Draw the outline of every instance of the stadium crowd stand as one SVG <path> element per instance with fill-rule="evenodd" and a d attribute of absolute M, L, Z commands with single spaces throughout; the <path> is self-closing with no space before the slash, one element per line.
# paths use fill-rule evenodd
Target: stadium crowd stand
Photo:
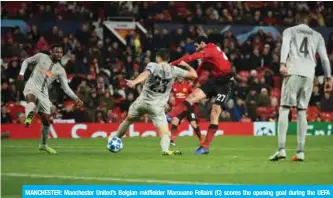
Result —
<path fill-rule="evenodd" d="M 194 51 L 193 40 L 198 34 L 206 34 L 210 40 L 220 46 L 232 62 L 238 83 L 233 100 L 228 101 L 221 116 L 221 121 L 240 121 L 247 122 L 261 120 L 276 120 L 278 111 L 281 82 L 281 77 L 279 73 L 279 60 L 281 44 L 281 37 L 274 38 L 271 34 L 260 30 L 246 41 L 242 43 L 229 30 L 222 34 L 211 31 L 204 30 L 200 24 L 234 24 L 251 25 L 290 26 L 295 24 L 299 11 L 305 9 L 310 12 L 311 26 L 333 26 L 333 2 L 175 2 L 42 2 L 38 3 L 20 2 L 1 2 L 1 13 L 2 19 L 19 19 L 30 22 L 29 31 L 25 33 L 18 27 L 14 27 L 9 30 L 2 30 L 1 45 L 1 123 L 24 123 L 24 97 L 22 93 L 24 83 L 16 80 L 23 60 L 28 57 L 38 52 L 48 53 L 50 46 L 54 43 L 62 43 L 64 48 L 65 56 L 62 62 L 67 72 L 70 86 L 79 96 L 85 104 L 83 108 L 76 108 L 60 88 L 60 83 L 55 83 L 50 90 L 50 99 L 53 104 L 52 113 L 52 119 L 73 119 L 77 122 L 96 122 L 100 123 L 119 122 L 126 116 L 129 106 L 138 95 L 141 87 L 130 89 L 125 86 L 125 79 L 133 79 L 142 71 L 147 63 L 154 60 L 154 50 L 163 47 L 171 48 L 172 60 Z M 145 37 L 134 31 L 126 36 L 127 46 L 123 46 L 120 42 L 112 37 L 99 38 L 94 21 L 102 22 L 114 16 L 133 17 L 149 30 Z M 333 121 L 333 93 L 323 93 L 323 85 L 319 77 L 314 80 L 314 87 L 307 118 L 311 121 Z M 54 23 L 68 20 L 80 22 L 80 28 L 73 32 L 66 32 L 61 28 L 55 25 L 47 31 L 40 31 L 41 27 L 32 22 L 37 21 L 45 21 Z M 153 29 L 154 24 L 159 22 L 189 24 L 188 28 L 178 29 L 174 31 Z M 201 120 L 209 119 L 210 100 L 206 99 L 198 102 L 199 116 Z M 333 65 L 333 34 L 331 33 L 327 41 L 327 49 L 331 65 Z M 194 86 L 198 86 L 208 78 L 210 72 L 203 72 Z M 30 65 L 25 75 L 26 81 L 34 68 Z M 322 75 L 321 65 L 318 65 L 316 75 Z M 289 118 L 295 121 L 295 111 Z M 144 116 L 141 121 L 148 122 L 148 118 Z M 37 116 L 34 122 L 40 122 Z M 193 63 L 193 68 L 198 65 Z"/>

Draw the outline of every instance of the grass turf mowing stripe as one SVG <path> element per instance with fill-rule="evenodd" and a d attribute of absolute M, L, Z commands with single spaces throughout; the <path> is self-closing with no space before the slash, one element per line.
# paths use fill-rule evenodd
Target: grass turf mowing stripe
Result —
<path fill-rule="evenodd" d="M 275 147 L 269 148 L 270 147 L 260 148 L 252 148 L 254 147 L 248 148 L 244 148 L 226 147 L 220 147 L 219 150 L 241 151 L 247 151 L 266 150 L 264 151 L 269 150 L 273 152 Z M 102 147 L 96 146 L 63 146 L 53 145 L 52 148 L 75 149 L 87 149 L 95 151 L 100 151 Z M 332 149 L 306 149 L 306 152 L 333 152 L 333 146 Z M 12 145 L 3 145 L 0 147 L 5 148 L 34 148 L 31 146 L 26 146 L 20 145 L 16 146 Z M 151 148 L 147 148 L 143 147 L 139 149 L 146 150 L 151 150 Z M 295 149 L 285 149 L 288 151 L 295 151 Z M 189 148 L 187 147 L 189 146 L 184 146 L 184 148 Z M 190 148 L 194 148 L 196 147 L 188 147 Z"/>
<path fill-rule="evenodd" d="M 110 181 L 121 182 L 136 183 L 140 183 L 161 184 L 186 184 L 207 185 L 229 185 L 231 184 L 223 183 L 205 183 L 189 181 L 185 181 L 167 180 L 146 179 L 140 179 L 126 178 L 106 177 L 90 177 L 80 176 L 60 175 L 39 174 L 14 173 L 1 173 L 1 176 L 12 177 L 24 177 L 37 178 L 58 179 L 78 180 L 82 180 L 103 181 Z"/>

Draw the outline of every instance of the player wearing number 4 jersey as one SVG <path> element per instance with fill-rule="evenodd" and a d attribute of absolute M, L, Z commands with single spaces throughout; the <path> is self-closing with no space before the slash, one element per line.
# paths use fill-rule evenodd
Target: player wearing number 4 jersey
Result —
<path fill-rule="evenodd" d="M 316 53 L 318 53 L 320 57 L 326 78 L 325 81 L 325 91 L 331 90 L 332 87 L 331 72 L 329 60 L 327 56 L 324 39 L 320 34 L 312 29 L 307 25 L 308 19 L 307 14 L 302 13 L 301 16 L 299 25 L 286 29 L 283 33 L 283 41 L 281 49 L 281 56 L 280 71 L 284 77 L 281 96 L 281 104 L 279 112 L 278 129 L 278 151 L 270 157 L 271 162 L 286 158 L 285 144 L 288 125 L 288 117 L 291 107 L 296 107 L 297 111 L 297 131 L 298 135 L 297 140 L 298 145 L 296 155 L 293 156 L 292 160 L 297 161 L 304 161 L 304 147 L 307 128 L 307 123 L 306 112 L 311 95 L 313 86 L 313 81 L 315 73 L 316 61 Z"/>
<path fill-rule="evenodd" d="M 212 107 L 210 118 L 210 124 L 205 141 L 201 145 L 194 153 L 199 155 L 204 154 L 208 154 L 210 145 L 218 128 L 219 117 L 221 113 L 223 104 L 227 99 L 231 92 L 233 88 L 234 82 L 231 65 L 227 57 L 221 49 L 217 46 L 211 43 L 209 43 L 207 38 L 203 36 L 199 36 L 195 42 L 195 45 L 198 52 L 191 55 L 185 56 L 177 60 L 170 63 L 176 65 L 182 61 L 189 62 L 200 59 L 202 61 L 196 73 L 200 73 L 200 70 L 204 67 L 208 67 L 211 71 L 212 77 L 201 87 L 196 89 L 188 96 L 184 102 L 178 105 L 171 111 L 169 115 L 174 115 L 172 123 L 173 125 L 177 125 L 179 122 L 179 115 L 186 113 L 188 116 L 194 113 L 192 105 L 202 99 L 209 97 L 215 97 L 215 101 Z"/>
<path fill-rule="evenodd" d="M 175 155 L 182 154 L 178 151 L 169 151 L 170 139 L 167 119 L 165 113 L 164 108 L 169 98 L 172 86 L 174 82 L 175 78 L 197 78 L 197 75 L 196 71 L 183 61 L 179 65 L 185 66 L 188 71 L 173 66 L 168 64 L 169 58 L 169 53 L 167 49 L 162 49 L 157 52 L 156 59 L 158 63 L 149 63 L 144 72 L 139 75 L 135 80 L 127 80 L 127 85 L 130 87 L 134 87 L 138 84 L 145 81 L 144 85 L 139 97 L 136 99 L 130 107 L 127 118 L 121 123 L 118 129 L 117 137 L 123 137 L 131 123 L 138 119 L 144 114 L 148 114 L 151 118 L 154 125 L 157 129 L 161 137 L 161 141 L 160 143 L 163 155 Z"/>

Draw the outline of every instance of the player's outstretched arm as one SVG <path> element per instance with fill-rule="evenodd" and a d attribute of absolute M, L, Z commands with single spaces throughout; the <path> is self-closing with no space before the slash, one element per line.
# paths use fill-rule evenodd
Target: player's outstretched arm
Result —
<path fill-rule="evenodd" d="M 183 61 L 189 63 L 187 62 L 191 62 L 195 60 L 201 59 L 205 57 L 205 52 L 203 49 L 202 51 L 194 53 L 190 55 L 184 56 L 183 57 L 176 60 L 170 63 L 173 65 L 177 65 L 181 62 Z"/>
<path fill-rule="evenodd" d="M 38 62 L 42 54 L 41 53 L 37 53 L 37 54 L 24 60 L 22 63 L 18 78 L 18 80 L 22 80 L 24 79 L 24 75 L 26 70 L 28 66 L 28 64 L 35 63 L 33 62 Z"/>
<path fill-rule="evenodd" d="M 83 104 L 83 103 L 78 97 L 72 90 L 69 86 L 67 82 L 67 75 L 64 69 L 63 70 L 62 72 L 61 72 L 59 80 L 60 80 L 61 86 L 64 91 L 69 97 L 75 101 L 78 106 L 82 106 Z"/>
<path fill-rule="evenodd" d="M 131 88 L 135 87 L 138 84 L 144 81 L 148 78 L 151 73 L 149 70 L 146 70 L 140 74 L 135 80 L 126 80 L 127 87 L 128 85 Z"/>
<path fill-rule="evenodd" d="M 177 65 L 184 66 L 188 71 L 185 77 L 186 78 L 194 79 L 198 77 L 198 74 L 197 73 L 190 65 L 183 61 L 182 61 Z"/>

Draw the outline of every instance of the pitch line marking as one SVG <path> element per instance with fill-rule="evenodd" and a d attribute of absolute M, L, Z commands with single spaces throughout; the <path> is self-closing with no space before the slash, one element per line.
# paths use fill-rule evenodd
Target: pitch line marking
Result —
<path fill-rule="evenodd" d="M 230 185 L 232 184 L 220 183 L 205 183 L 201 182 L 185 181 L 168 180 L 148 179 L 141 179 L 127 178 L 107 177 L 93 177 L 79 176 L 61 175 L 41 174 L 36 174 L 16 173 L 2 173 L 1 176 L 10 177 L 22 177 L 37 178 L 58 179 L 76 180 L 105 181 L 125 182 L 134 183 L 141 183 L 162 184 L 186 184 L 207 185 Z"/>

